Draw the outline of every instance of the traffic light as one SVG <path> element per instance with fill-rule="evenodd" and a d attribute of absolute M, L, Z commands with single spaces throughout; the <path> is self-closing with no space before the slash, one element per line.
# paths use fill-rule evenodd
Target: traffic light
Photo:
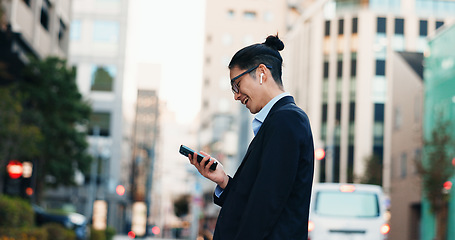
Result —
<path fill-rule="evenodd" d="M 325 157 L 325 150 L 322 148 L 319 148 L 315 149 L 315 156 L 316 160 L 323 160 Z"/>
<path fill-rule="evenodd" d="M 10 160 L 7 166 L 7 170 L 8 174 L 11 179 L 17 179 L 21 177 L 23 172 L 23 166 L 21 162 L 16 160 Z"/>

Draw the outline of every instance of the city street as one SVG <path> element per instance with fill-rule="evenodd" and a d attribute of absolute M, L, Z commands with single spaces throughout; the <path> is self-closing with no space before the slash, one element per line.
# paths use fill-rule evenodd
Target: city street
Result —
<path fill-rule="evenodd" d="M 115 236 L 114 236 L 113 240 L 131 240 L 131 238 L 130 238 L 126 235 L 117 235 Z M 177 239 L 163 238 L 156 238 L 149 237 L 145 238 L 136 238 L 134 239 L 150 240 L 175 240 Z"/>

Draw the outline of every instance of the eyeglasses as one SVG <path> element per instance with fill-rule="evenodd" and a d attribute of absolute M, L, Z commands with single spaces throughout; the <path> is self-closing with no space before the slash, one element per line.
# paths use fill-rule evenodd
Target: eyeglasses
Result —
<path fill-rule="evenodd" d="M 239 84 L 241 80 L 240 80 L 236 83 L 235 84 L 235 80 L 239 79 L 241 77 L 246 74 L 251 72 L 260 66 L 261 65 L 257 65 L 257 66 L 251 68 L 247 70 L 242 73 L 231 79 L 231 87 L 232 91 L 234 94 L 238 94 L 239 92 Z M 272 67 L 267 65 L 265 65 L 267 68 L 272 69 Z"/>

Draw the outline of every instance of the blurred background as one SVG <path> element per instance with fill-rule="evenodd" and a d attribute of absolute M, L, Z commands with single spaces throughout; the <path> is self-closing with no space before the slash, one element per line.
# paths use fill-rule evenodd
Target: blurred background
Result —
<path fill-rule="evenodd" d="M 391 227 L 388 239 L 455 239 L 455 203 L 453 191 L 455 157 L 455 1 L 445 0 L 166 0 L 0 0 L 0 237 L 26 236 L 30 239 L 58 239 L 49 236 L 66 235 L 68 239 L 127 239 L 132 238 L 211 239 L 219 209 L 212 202 L 214 185 L 201 177 L 178 151 L 181 143 L 195 150 L 204 150 L 219 160 L 230 175 L 234 174 L 253 136 L 250 111 L 233 100 L 227 66 L 234 53 L 245 46 L 264 41 L 267 36 L 278 33 L 285 44 L 283 74 L 284 89 L 293 95 L 298 105 L 309 115 L 316 147 L 315 182 L 364 183 L 380 185 L 387 197 L 388 219 Z"/>

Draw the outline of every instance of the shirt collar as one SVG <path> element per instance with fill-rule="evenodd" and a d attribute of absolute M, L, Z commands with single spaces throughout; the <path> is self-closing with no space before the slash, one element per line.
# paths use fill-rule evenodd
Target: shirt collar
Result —
<path fill-rule="evenodd" d="M 263 123 L 265 119 L 270 111 L 274 104 L 282 98 L 288 96 L 290 96 L 290 94 L 286 92 L 285 92 L 276 96 L 271 100 L 256 114 L 255 119 Z"/>

